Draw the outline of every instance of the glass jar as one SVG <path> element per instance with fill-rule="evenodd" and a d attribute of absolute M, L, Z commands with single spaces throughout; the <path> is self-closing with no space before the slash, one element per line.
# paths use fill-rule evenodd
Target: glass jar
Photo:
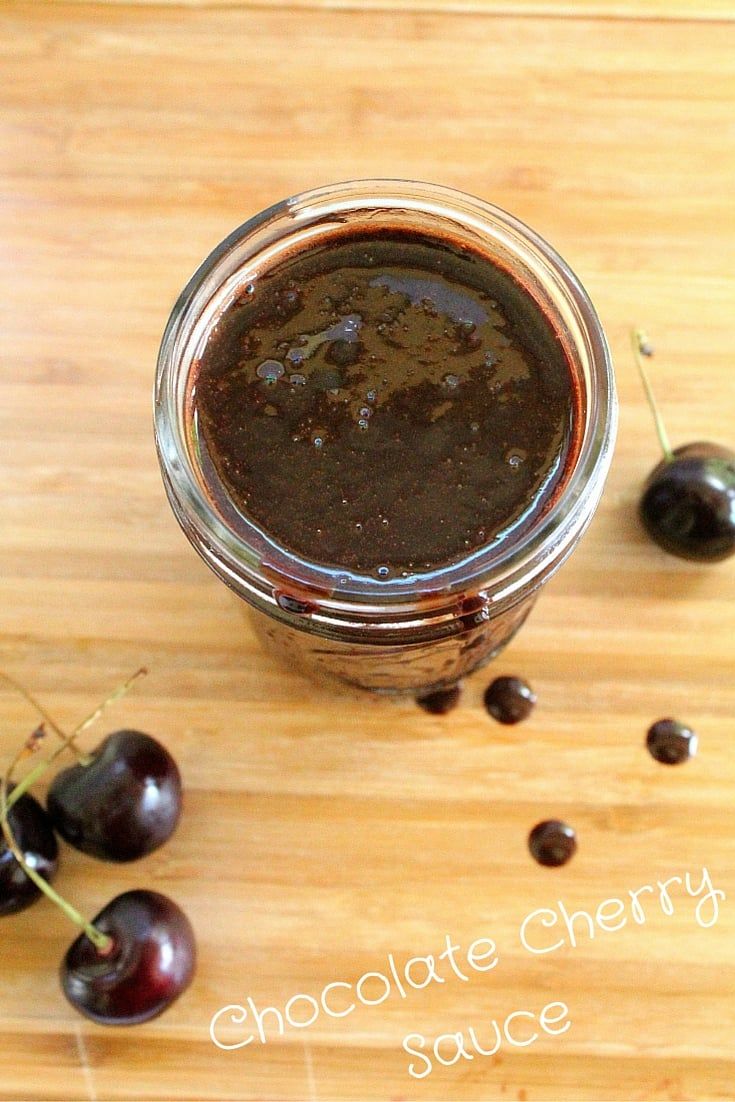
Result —
<path fill-rule="evenodd" d="M 261 643 L 291 665 L 372 690 L 418 692 L 450 685 L 498 653 L 524 622 L 540 589 L 570 554 L 595 512 L 610 463 L 617 417 L 613 370 L 603 331 L 587 295 L 567 265 L 541 237 L 511 215 L 483 201 L 442 186 L 399 180 L 366 180 L 343 183 L 300 194 L 255 216 L 229 235 L 200 266 L 175 304 L 160 347 L 155 388 L 155 432 L 163 479 L 172 508 L 191 543 L 216 574 L 246 605 Z M 425 576 L 380 578 L 357 575 L 300 558 L 239 512 L 230 501 L 216 501 L 208 490 L 211 474 L 199 448 L 194 399 L 196 362 L 217 319 L 243 288 L 285 257 L 328 243 L 347 228 L 416 230 L 482 252 L 494 266 L 504 269 L 541 310 L 563 348 L 578 397 L 575 454 L 556 499 L 532 526 L 496 548 L 483 546 L 468 557 Z"/>

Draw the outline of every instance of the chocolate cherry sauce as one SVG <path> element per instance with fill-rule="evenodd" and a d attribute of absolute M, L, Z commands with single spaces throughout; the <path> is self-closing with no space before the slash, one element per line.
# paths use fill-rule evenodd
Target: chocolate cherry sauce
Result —
<path fill-rule="evenodd" d="M 459 562 L 491 544 L 500 548 L 522 535 L 554 503 L 576 458 L 579 399 L 563 348 L 542 312 L 515 280 L 479 252 L 413 231 L 354 232 L 285 259 L 242 288 L 217 319 L 196 366 L 193 409 L 200 446 L 235 509 L 262 528 L 269 538 L 307 561 L 379 580 L 422 576 Z"/>

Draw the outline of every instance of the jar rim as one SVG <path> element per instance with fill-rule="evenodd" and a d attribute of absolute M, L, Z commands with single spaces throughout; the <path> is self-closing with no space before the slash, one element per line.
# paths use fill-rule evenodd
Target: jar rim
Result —
<path fill-rule="evenodd" d="M 223 239 L 197 268 L 173 307 L 159 350 L 154 393 L 154 428 L 165 487 L 177 518 L 196 549 L 222 579 L 248 601 L 273 603 L 285 596 L 307 606 L 315 619 L 352 621 L 375 614 L 401 621 L 470 593 L 481 593 L 489 604 L 513 603 L 547 578 L 565 559 L 594 513 L 610 463 L 617 425 L 617 407 L 611 358 L 599 318 L 579 279 L 552 246 L 518 218 L 493 204 L 444 185 L 384 178 L 346 181 L 303 192 L 270 207 L 241 224 Z M 488 250 L 490 244 L 521 264 L 542 290 L 554 313 L 546 319 L 579 359 L 587 381 L 585 420 L 576 457 L 557 500 L 515 540 L 505 540 L 500 550 L 489 544 L 435 571 L 382 579 L 306 561 L 238 514 L 237 532 L 214 509 L 202 487 L 184 427 L 186 349 L 190 349 L 194 329 L 228 282 L 242 288 L 248 268 L 301 235 L 320 232 L 355 213 L 409 210 L 472 235 Z M 243 537 L 243 525 L 252 532 L 252 539 Z"/>

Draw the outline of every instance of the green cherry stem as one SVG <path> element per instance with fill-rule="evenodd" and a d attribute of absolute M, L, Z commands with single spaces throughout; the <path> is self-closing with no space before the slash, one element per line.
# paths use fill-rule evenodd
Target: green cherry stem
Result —
<path fill-rule="evenodd" d="M 21 685 L 0 671 L 0 677 L 15 687 L 40 713 L 62 740 L 62 744 L 47 758 L 43 759 L 20 780 L 7 798 L 7 810 L 9 811 L 15 803 L 46 771 L 65 750 L 70 749 L 76 754 L 80 765 L 87 766 L 93 760 L 92 755 L 85 754 L 74 744 L 77 737 L 86 730 L 101 716 L 108 706 L 125 695 L 136 680 L 147 673 L 147 668 L 141 667 L 113 692 L 78 725 L 70 735 L 66 735 Z M 14 761 L 12 768 L 19 762 L 24 753 L 22 752 Z"/>
<path fill-rule="evenodd" d="M 0 784 L 0 824 L 5 841 L 9 849 L 25 873 L 50 900 L 55 903 L 68 918 L 84 932 L 100 954 L 105 955 L 112 949 L 113 939 L 99 930 L 53 888 L 26 860 L 14 836 L 8 817 L 10 808 L 8 794 L 8 790 L 14 768 L 27 752 L 27 747 L 24 747 L 11 763 Z"/>
<path fill-rule="evenodd" d="M 89 728 L 103 713 L 110 705 L 114 703 L 126 694 L 137 679 L 146 675 L 148 671 L 146 667 L 139 667 L 123 684 L 118 687 L 76 727 L 70 738 L 73 739 Z"/>
<path fill-rule="evenodd" d="M 666 429 L 656 404 L 646 369 L 643 363 L 643 357 L 650 358 L 653 354 L 653 349 L 644 331 L 635 327 L 631 332 L 632 345 L 635 362 L 642 380 L 647 399 L 652 412 L 658 437 L 666 460 L 670 462 L 674 457 Z"/>
<path fill-rule="evenodd" d="M 44 759 L 28 772 L 7 797 L 6 802 L 8 812 L 14 805 L 43 774 L 53 761 L 54 757 L 48 759 Z"/>
<path fill-rule="evenodd" d="M 59 727 L 53 718 L 34 696 L 19 682 L 3 671 L 0 671 L 0 679 L 21 695 L 36 711 L 57 735 L 74 749 L 76 749 L 70 744 L 76 735 L 67 736 L 63 730 Z"/>

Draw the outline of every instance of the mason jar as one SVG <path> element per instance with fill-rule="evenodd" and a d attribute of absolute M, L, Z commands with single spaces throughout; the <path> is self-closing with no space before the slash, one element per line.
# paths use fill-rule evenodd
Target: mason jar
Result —
<path fill-rule="evenodd" d="M 322 187 L 276 204 L 235 229 L 202 263 L 174 305 L 159 350 L 154 400 L 156 443 L 167 496 L 181 527 L 199 555 L 242 602 L 260 642 L 289 666 L 371 690 L 417 693 L 450 686 L 498 653 L 522 625 L 544 583 L 560 568 L 587 527 L 599 501 L 611 458 L 618 411 L 611 360 L 599 319 L 585 291 L 565 262 L 540 236 L 510 214 L 486 202 L 443 186 L 402 180 L 362 180 Z M 451 242 L 486 258 L 489 264 L 504 271 L 542 314 L 563 349 L 575 394 L 572 455 L 559 488 L 531 526 L 497 544 L 491 543 L 435 571 L 382 578 L 306 558 L 279 541 L 221 492 L 212 492 L 216 475 L 201 444 L 196 408 L 196 374 L 208 338 L 230 304 L 281 261 L 344 239 L 345 233 L 389 233 L 393 230 Z"/>

